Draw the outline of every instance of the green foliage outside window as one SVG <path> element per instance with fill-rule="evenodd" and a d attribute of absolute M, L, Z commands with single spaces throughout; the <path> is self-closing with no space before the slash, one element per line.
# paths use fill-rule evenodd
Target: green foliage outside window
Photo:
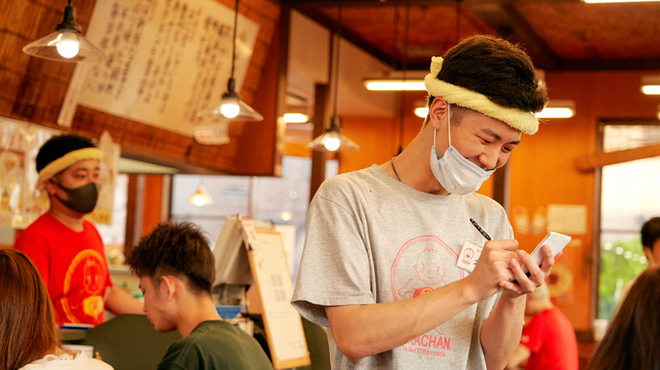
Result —
<path fill-rule="evenodd" d="M 629 239 L 618 239 L 612 242 L 605 243 L 601 243 L 600 260 L 599 293 L 599 305 L 598 318 L 603 319 L 610 320 L 613 315 L 616 306 L 624 286 L 629 280 L 638 275 L 648 266 L 643 251 L 641 242 L 641 238 L 638 234 L 637 236 Z"/>

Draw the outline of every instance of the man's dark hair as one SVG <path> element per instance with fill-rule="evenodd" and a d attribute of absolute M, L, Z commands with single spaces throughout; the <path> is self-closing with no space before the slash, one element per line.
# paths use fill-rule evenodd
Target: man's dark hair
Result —
<path fill-rule="evenodd" d="M 186 280 L 191 291 L 198 293 L 206 293 L 211 294 L 212 285 L 215 279 L 215 268 L 214 257 L 209 246 L 209 242 L 197 225 L 190 223 L 161 223 L 148 235 L 141 239 L 138 246 L 134 248 L 127 261 L 133 271 L 140 277 L 145 276 L 150 277 L 156 287 L 160 285 L 160 275 L 173 275 Z"/>
<path fill-rule="evenodd" d="M 54 136 L 44 143 L 40 149 L 36 158 L 36 166 L 37 172 L 39 172 L 50 163 L 70 152 L 81 149 L 95 147 L 92 141 L 88 138 L 73 134 L 64 134 L 62 135 Z"/>
<path fill-rule="evenodd" d="M 443 58 L 442 68 L 438 74 L 437 78 L 453 85 L 459 86 L 486 96 L 493 102 L 503 107 L 514 108 L 527 112 L 537 112 L 542 110 L 548 99 L 545 87 L 540 81 L 529 56 L 519 47 L 506 40 L 487 35 L 477 35 L 465 39 L 447 51 Z M 429 96 L 429 107 L 435 97 Z"/>
<path fill-rule="evenodd" d="M 644 223 L 641 230 L 641 237 L 642 245 L 652 250 L 655 243 L 660 237 L 660 217 L 653 217 Z"/>

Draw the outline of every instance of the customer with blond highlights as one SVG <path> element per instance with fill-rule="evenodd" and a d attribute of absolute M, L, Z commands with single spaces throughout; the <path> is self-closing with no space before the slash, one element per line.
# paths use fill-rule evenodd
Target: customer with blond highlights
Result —
<path fill-rule="evenodd" d="M 0 370 L 25 370 L 57 368 L 63 370 L 69 369 L 112 370 L 112 367 L 100 361 L 88 358 L 82 351 L 67 352 L 60 347 L 54 311 L 48 292 L 33 262 L 22 252 L 12 249 L 0 249 Z"/>
<path fill-rule="evenodd" d="M 645 271 L 639 275 L 612 321 L 589 364 L 589 370 L 655 370 L 660 369 L 660 316 L 660 267 L 654 267 Z"/>

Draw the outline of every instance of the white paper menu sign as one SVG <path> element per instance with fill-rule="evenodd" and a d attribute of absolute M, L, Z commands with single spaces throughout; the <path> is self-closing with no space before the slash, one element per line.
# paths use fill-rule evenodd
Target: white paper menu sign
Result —
<path fill-rule="evenodd" d="M 285 255 L 281 252 L 262 248 L 252 251 L 252 257 L 258 277 L 258 282 L 265 316 L 268 323 L 269 332 L 278 360 L 285 360 L 301 358 L 308 355 L 304 332 L 299 314 L 290 303 L 293 291 Z M 279 238 L 279 234 L 272 234 Z"/>
<path fill-rule="evenodd" d="M 227 88 L 227 82 L 231 74 L 234 21 L 234 10 L 214 0 L 155 0 L 145 1 L 123 0 L 97 0 L 85 35 L 88 40 L 103 51 L 107 58 L 99 63 L 88 63 L 86 73 L 76 73 L 70 85 L 65 102 L 66 106 L 59 119 L 62 125 L 69 125 L 76 103 L 115 115 L 193 137 L 194 126 L 215 123 L 215 119 L 196 117 L 198 112 L 219 101 Z M 257 38 L 259 24 L 239 14 L 237 23 L 235 71 L 236 91 L 242 86 Z"/>
<path fill-rule="evenodd" d="M 290 303 L 293 292 L 293 285 L 288 268 L 288 263 L 281 234 L 273 228 L 257 228 L 251 219 L 241 219 L 245 245 L 247 249 L 253 277 L 259 292 L 263 307 L 263 318 L 274 367 L 280 369 L 309 365 L 309 355 L 301 319 L 299 314 Z"/>

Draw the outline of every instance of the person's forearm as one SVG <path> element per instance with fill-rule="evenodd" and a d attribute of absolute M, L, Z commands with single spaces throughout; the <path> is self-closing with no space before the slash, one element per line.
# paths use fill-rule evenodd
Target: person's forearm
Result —
<path fill-rule="evenodd" d="M 354 361 L 398 347 L 430 331 L 449 320 L 470 306 L 478 302 L 477 298 L 466 285 L 465 279 L 442 287 L 415 298 L 401 301 L 367 305 L 342 306 L 326 307 L 326 312 L 328 316 L 333 336 L 337 345 L 344 355 Z"/>
<path fill-rule="evenodd" d="M 519 343 L 524 322 L 525 296 L 510 298 L 503 293 L 496 305 L 483 326 L 481 332 L 481 341 L 488 369 L 503 369 Z"/>
<path fill-rule="evenodd" d="M 144 314 L 143 307 L 143 303 L 120 288 L 115 287 L 107 288 L 105 299 L 105 306 L 108 310 L 117 315 L 124 314 Z"/>
<path fill-rule="evenodd" d="M 518 344 L 512 355 L 509 359 L 507 364 L 505 368 L 507 370 L 516 370 L 524 368 L 531 354 L 531 352 L 529 348 L 522 344 Z"/>

